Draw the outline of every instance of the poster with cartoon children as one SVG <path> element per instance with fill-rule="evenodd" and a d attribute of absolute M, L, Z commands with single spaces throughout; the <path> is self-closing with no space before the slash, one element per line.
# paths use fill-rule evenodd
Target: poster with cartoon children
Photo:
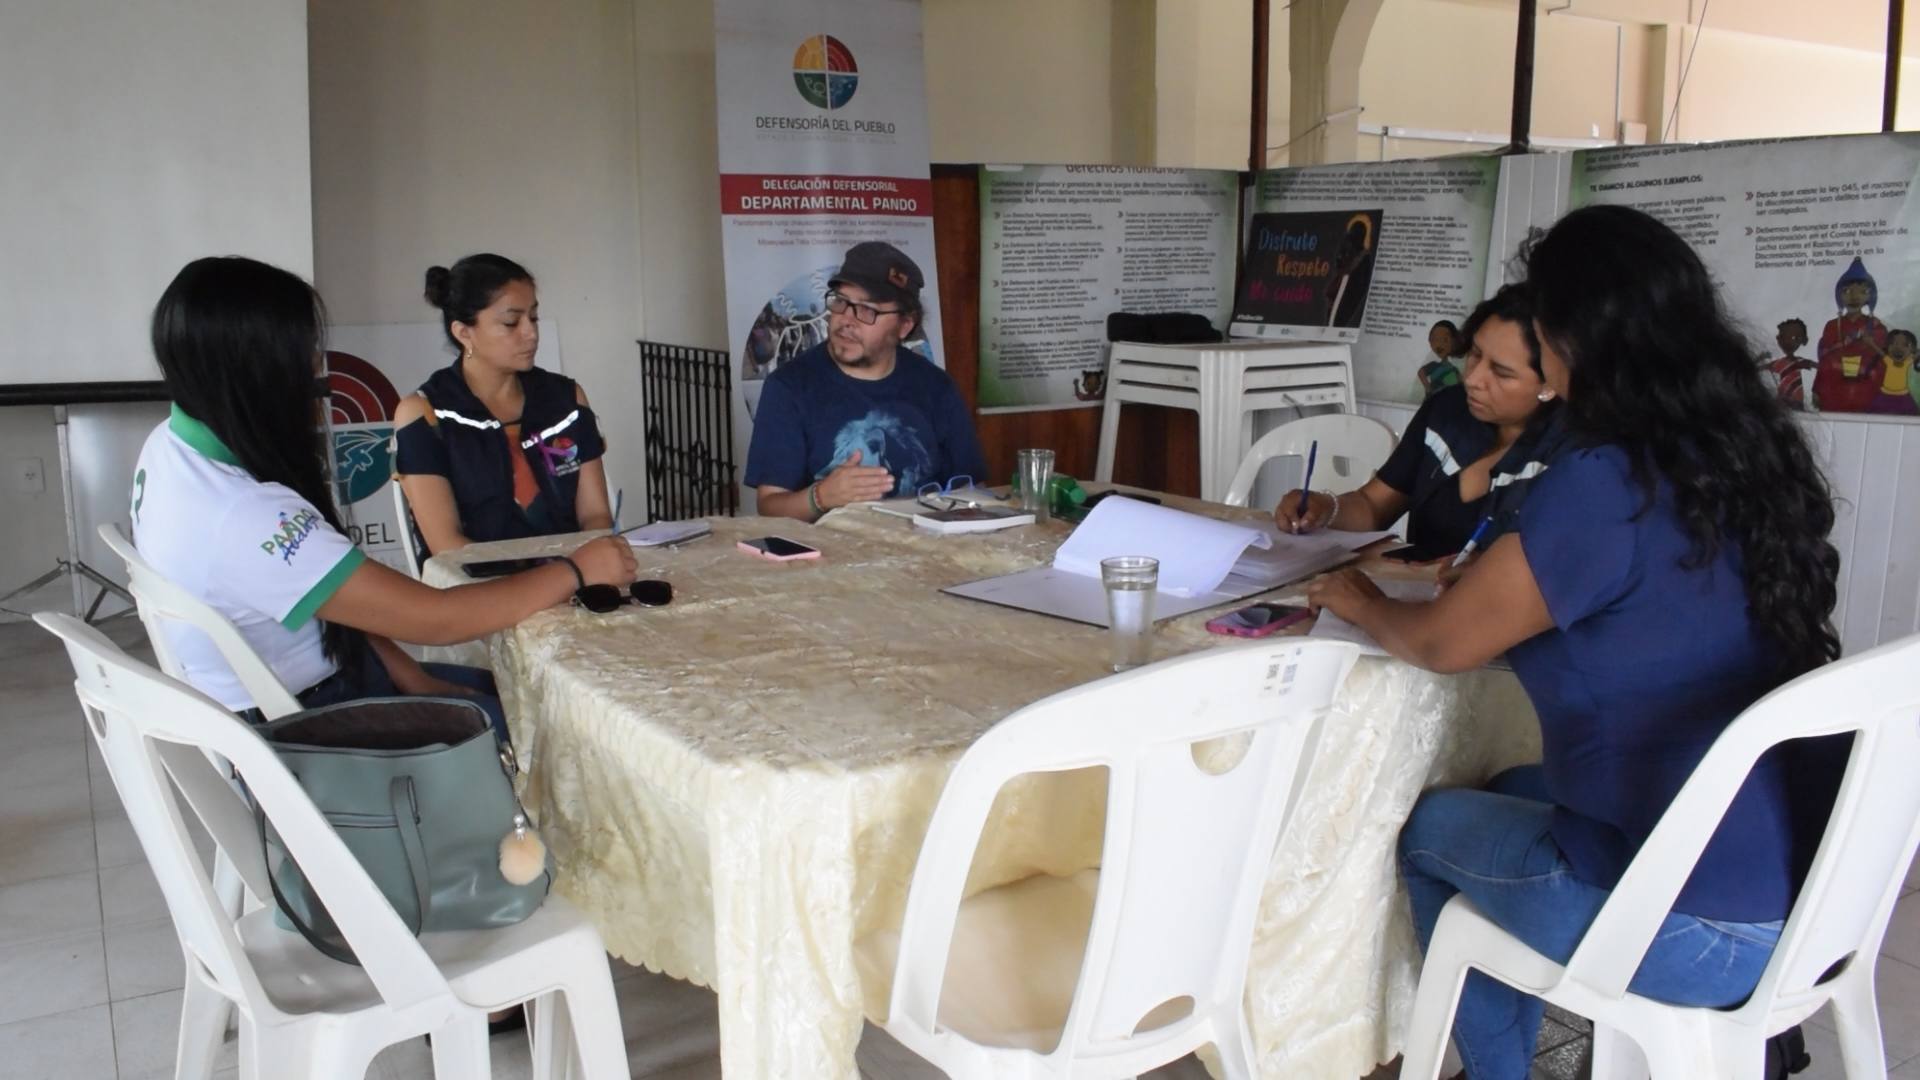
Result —
<path fill-rule="evenodd" d="M 1676 146 L 1629 147 L 1582 151 L 1571 161 L 1571 205 L 1634 205 L 1668 223 L 1688 242 L 1721 285 L 1721 299 L 1742 322 L 1756 329 L 1771 327 L 1777 350 L 1755 341 L 1756 375 L 1790 407 L 1820 413 L 1920 417 L 1920 382 L 1914 371 L 1915 333 L 1920 327 L 1920 197 L 1920 132 L 1892 133 Z"/>

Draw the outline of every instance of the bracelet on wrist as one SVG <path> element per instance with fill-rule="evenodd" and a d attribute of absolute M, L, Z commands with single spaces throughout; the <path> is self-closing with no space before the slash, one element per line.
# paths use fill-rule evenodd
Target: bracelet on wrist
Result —
<path fill-rule="evenodd" d="M 1331 491 L 1323 490 L 1318 494 L 1326 495 L 1332 503 L 1332 508 L 1328 517 L 1328 525 L 1331 526 L 1333 522 L 1337 518 L 1339 510 L 1339 496 Z"/>
<path fill-rule="evenodd" d="M 806 492 L 809 507 L 815 519 L 823 515 L 825 511 L 817 500 L 818 481 L 809 486 Z"/>
<path fill-rule="evenodd" d="M 584 589 L 586 586 L 583 573 L 575 561 L 569 556 L 561 556 L 560 561 L 564 562 L 572 571 L 576 579 L 578 588 Z"/>

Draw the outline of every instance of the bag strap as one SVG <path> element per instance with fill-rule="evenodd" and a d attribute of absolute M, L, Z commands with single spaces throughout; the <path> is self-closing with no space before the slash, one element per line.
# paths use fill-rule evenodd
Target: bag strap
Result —
<path fill-rule="evenodd" d="M 390 802 L 413 884 L 417 907 L 418 921 L 407 928 L 416 938 L 429 919 L 431 889 L 429 884 L 428 863 L 424 843 L 419 830 L 419 815 L 411 776 L 397 776 L 390 783 Z"/>
<path fill-rule="evenodd" d="M 409 920 L 402 914 L 402 921 L 411 935 L 417 938 L 427 919 L 430 898 L 425 851 L 421 837 L 411 776 L 395 777 L 390 786 L 389 797 L 417 900 L 417 918 Z M 272 842 L 268 839 L 268 823 L 263 811 L 256 804 L 254 812 L 268 866 L 267 878 L 274 901 L 296 931 L 321 954 L 340 962 L 361 967 L 351 948 L 329 942 L 302 918 L 283 893 L 274 866 Z"/>

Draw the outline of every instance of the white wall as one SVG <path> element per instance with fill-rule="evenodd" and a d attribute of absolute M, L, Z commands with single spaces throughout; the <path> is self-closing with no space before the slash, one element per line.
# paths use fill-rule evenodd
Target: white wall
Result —
<path fill-rule="evenodd" d="M 640 208 L 636 133 L 635 5 L 624 0 L 530 6 L 498 0 L 312 0 L 309 6 L 316 281 L 337 324 L 432 322 L 439 315 L 421 299 L 424 270 L 477 251 L 499 252 L 526 265 L 538 279 L 542 311 L 562 328 L 563 368 L 585 385 L 608 432 L 609 481 L 639 496 L 643 473 L 636 338 L 640 337 Z"/>

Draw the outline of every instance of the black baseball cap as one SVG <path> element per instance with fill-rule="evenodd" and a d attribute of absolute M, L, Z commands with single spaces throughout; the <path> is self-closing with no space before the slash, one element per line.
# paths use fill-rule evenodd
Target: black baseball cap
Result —
<path fill-rule="evenodd" d="M 856 245 L 847 251 L 841 267 L 829 281 L 829 287 L 837 286 L 844 282 L 860 286 L 874 301 L 899 303 L 909 306 L 917 306 L 920 292 L 924 286 L 924 277 L 919 267 L 899 249 L 883 241 L 867 241 Z"/>

